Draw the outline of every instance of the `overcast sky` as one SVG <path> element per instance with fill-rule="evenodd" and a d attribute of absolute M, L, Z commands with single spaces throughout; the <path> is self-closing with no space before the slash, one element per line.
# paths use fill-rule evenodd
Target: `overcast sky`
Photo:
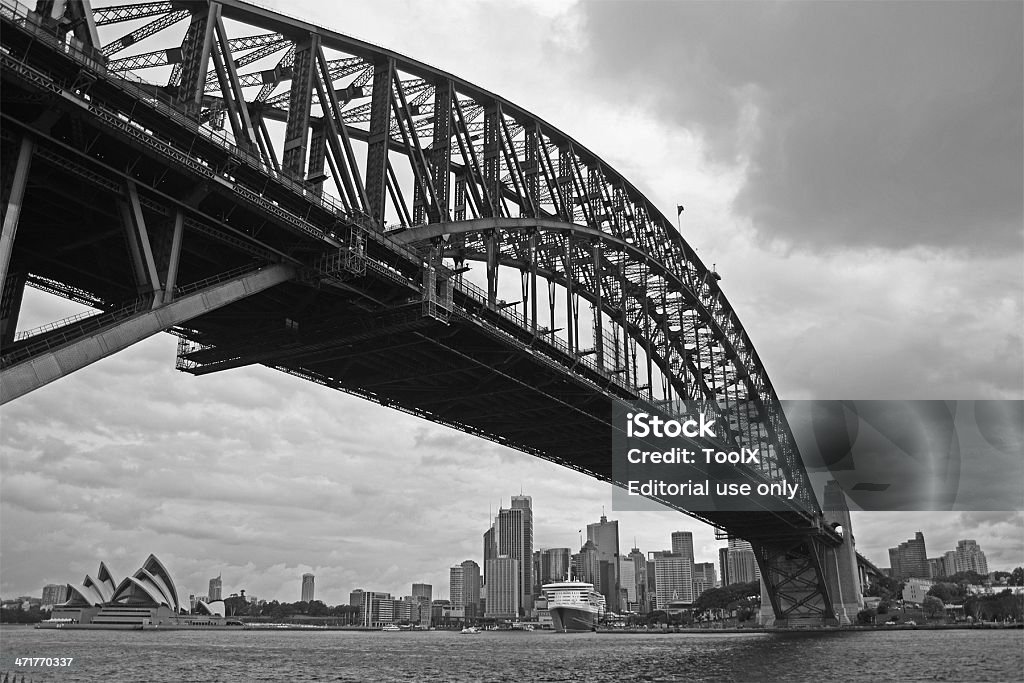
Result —
<path fill-rule="evenodd" d="M 682 232 L 707 264 L 716 264 L 722 283 L 783 399 L 1024 399 L 1024 264 L 1022 142 L 1022 4 L 1018 2 L 731 3 L 400 0 L 343 3 L 263 0 L 262 4 L 402 52 L 497 92 L 571 134 L 626 176 L 668 215 L 683 203 Z M 664 550 L 672 530 L 694 530 L 697 561 L 718 561 L 711 529 L 673 512 L 614 513 L 608 486 L 541 461 L 260 367 L 196 377 L 174 371 L 175 339 L 165 335 L 147 341 L 3 407 L 0 441 L 0 596 L 38 595 L 45 583 L 79 581 L 104 559 L 119 578 L 136 570 L 150 551 L 162 557 L 183 593 L 205 593 L 208 578 L 223 572 L 225 591 L 298 601 L 303 572 L 315 573 L 318 598 L 334 605 L 358 587 L 406 595 L 413 581 L 433 583 L 435 597 L 448 597 L 448 567 L 469 558 L 479 561 L 490 510 L 521 491 L 534 497 L 535 547 L 579 546 L 579 531 L 602 514 L 619 519 L 622 549 Z M 995 570 L 1024 564 L 1024 512 L 856 513 L 853 524 L 860 552 L 888 567 L 887 549 L 923 530 L 931 557 L 966 538 L 978 540 Z M 32 291 L 26 295 L 23 329 L 62 317 L 72 308 Z"/>

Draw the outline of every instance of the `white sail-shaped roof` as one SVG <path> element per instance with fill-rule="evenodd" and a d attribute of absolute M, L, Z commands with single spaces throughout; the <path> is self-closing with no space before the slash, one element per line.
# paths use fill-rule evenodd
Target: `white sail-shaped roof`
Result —
<path fill-rule="evenodd" d="M 106 596 L 105 600 L 109 601 L 112 598 L 117 586 L 117 582 L 103 561 L 101 561 L 99 567 L 96 577 L 97 587 L 102 587 L 101 592 Z"/>
<path fill-rule="evenodd" d="M 102 596 L 93 585 L 83 585 L 67 584 L 69 598 L 65 605 L 68 606 L 100 606 L 105 602 Z M 86 579 L 88 582 L 89 578 L 87 575 Z"/>
<path fill-rule="evenodd" d="M 168 599 L 172 608 L 176 610 L 179 603 L 178 597 L 174 583 L 165 567 L 155 555 L 151 554 L 143 565 L 142 569 L 146 571 L 152 576 L 154 581 L 161 589 L 164 594 Z"/>
<path fill-rule="evenodd" d="M 124 579 L 118 588 L 111 602 L 127 604 L 149 604 L 157 606 L 163 604 L 169 606 L 166 599 L 157 587 L 148 581 L 131 576 Z"/>

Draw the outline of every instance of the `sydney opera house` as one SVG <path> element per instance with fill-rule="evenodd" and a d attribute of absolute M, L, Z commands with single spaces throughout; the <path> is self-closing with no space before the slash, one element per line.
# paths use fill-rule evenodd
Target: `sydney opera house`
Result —
<path fill-rule="evenodd" d="M 182 606 L 174 583 L 166 569 L 157 557 L 151 554 L 136 573 L 117 582 L 103 561 L 94 577 L 87 575 L 80 585 L 68 584 L 69 601 L 54 607 L 50 620 L 41 624 L 39 628 L 102 628 L 106 629 L 183 628 L 240 628 L 242 623 L 224 618 L 224 602 L 197 603 L 195 613 L 189 613 L 188 601 Z"/>

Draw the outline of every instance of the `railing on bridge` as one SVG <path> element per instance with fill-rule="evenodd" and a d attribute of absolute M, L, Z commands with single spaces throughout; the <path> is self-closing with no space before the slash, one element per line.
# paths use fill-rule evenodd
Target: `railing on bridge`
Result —
<path fill-rule="evenodd" d="M 149 293 L 123 303 L 109 311 L 103 312 L 88 311 L 18 334 L 20 345 L 0 357 L 0 367 L 7 368 L 30 359 L 41 353 L 51 351 L 81 339 L 86 335 L 125 321 L 137 315 L 152 310 L 155 293 Z M 174 288 L 176 296 L 184 296 L 262 269 L 266 264 L 241 266 L 207 278 Z"/>

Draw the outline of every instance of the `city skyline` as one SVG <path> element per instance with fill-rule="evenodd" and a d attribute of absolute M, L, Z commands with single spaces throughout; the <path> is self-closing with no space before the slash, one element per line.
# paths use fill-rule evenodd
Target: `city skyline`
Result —
<path fill-rule="evenodd" d="M 633 546 L 640 549 L 643 556 L 656 558 L 665 552 L 688 558 L 692 564 L 688 581 L 684 580 L 681 585 L 700 582 L 704 575 L 700 565 L 712 565 L 709 573 L 715 576 L 716 580 L 721 581 L 726 578 L 719 573 L 722 556 L 719 552 L 728 549 L 742 550 L 750 545 L 740 539 L 716 540 L 707 558 L 714 554 L 713 559 L 705 559 L 693 550 L 693 531 L 679 529 L 668 534 L 667 538 L 663 539 L 660 547 L 655 547 L 657 543 L 646 548 L 641 545 Z M 353 591 L 366 590 L 373 594 L 400 596 L 409 595 L 415 600 L 418 592 L 422 595 L 424 590 L 436 599 L 451 599 L 451 580 L 456 569 L 461 569 L 469 565 L 474 566 L 477 572 L 475 591 L 470 591 L 479 598 L 483 575 L 482 568 L 473 557 L 468 557 L 461 561 L 455 561 L 447 570 L 448 582 L 436 582 L 414 580 L 405 585 L 411 586 L 410 592 L 400 587 L 392 587 L 394 590 L 382 590 L 383 587 L 371 580 L 357 586 L 346 587 L 342 586 L 327 586 L 327 593 L 340 596 L 337 600 L 319 600 L 327 605 L 348 604 Z M 234 585 L 229 581 L 227 589 L 223 589 L 223 572 L 209 581 L 209 587 L 206 596 L 210 601 L 237 596 L 241 592 L 247 593 L 251 596 L 258 594 L 246 585 Z M 981 554 L 983 558 L 989 554 L 975 539 L 958 538 L 954 543 L 954 551 L 945 551 L 945 555 L 968 552 Z M 301 575 L 303 596 L 301 600 L 306 602 L 305 590 L 313 591 L 314 574 L 307 572 Z M 755 580 L 756 569 L 741 570 L 741 576 L 730 581 L 730 583 L 742 583 L 748 580 Z M 581 551 L 571 546 L 557 547 L 535 547 L 535 551 L 559 550 L 568 549 L 570 557 L 575 555 Z M 41 588 L 44 592 L 54 586 L 64 587 L 69 581 L 74 586 L 77 579 L 70 577 L 64 581 L 48 582 Z M 990 566 L 988 574 L 997 571 L 1009 572 L 1019 566 L 1024 566 L 1024 558 L 1016 564 L 1004 567 Z M 265 601 L 295 602 L 284 597 L 260 592 L 258 593 Z M 926 535 L 918 529 L 911 541 L 919 540 L 922 544 L 927 543 Z M 188 589 L 182 594 L 203 597 L 200 593 Z M 688 596 L 680 595 L 678 599 L 696 599 L 698 592 Z M 40 589 L 19 593 L 18 595 L 35 595 Z M 893 568 L 881 562 L 873 562 L 877 566 L 884 569 Z M 607 520 L 603 513 L 600 521 L 612 523 L 619 520 Z M 624 553 L 620 547 L 621 558 L 628 558 L 631 553 Z M 422 576 L 431 572 L 420 571 L 415 575 Z M 589 539 L 584 542 L 584 547 L 593 542 Z M 621 588 L 626 589 L 626 583 L 620 582 Z M 0 598 L 7 598 L 8 594 L 1 594 Z M 929 578 L 926 572 L 922 578 Z M 523 498 L 533 498 L 529 496 L 519 496 Z"/>
<path fill-rule="evenodd" d="M 737 15 L 732 2 L 707 11 L 698 3 L 585 3 L 525 1 L 507 6 L 458 3 L 446 7 L 446 22 L 464 27 L 459 42 L 443 40 L 435 8 L 382 0 L 340 14 L 309 0 L 263 0 L 268 6 L 408 54 L 503 95 L 568 132 L 620 171 L 669 216 L 683 203 L 680 230 L 707 264 L 714 263 L 781 399 L 1021 399 L 1021 379 L 1020 100 L 1019 72 L 1020 44 L 1007 49 L 1006 30 L 1019 31 L 1019 4 L 983 3 L 962 14 L 956 3 L 876 3 L 852 13 L 841 4 L 791 3 L 778 13 L 754 5 Z M 549 526 L 537 530 L 533 547 L 577 547 L 576 533 L 611 499 L 610 486 L 547 462 L 257 366 L 199 378 L 174 371 L 176 338 L 161 334 L 4 406 L 0 434 L 1 594 L 21 594 L 87 574 L 103 558 L 124 573 L 138 555 L 156 551 L 197 594 L 222 569 L 230 585 L 261 596 L 290 597 L 302 572 L 315 573 L 325 602 L 338 604 L 351 586 L 405 586 L 420 580 L 443 587 L 451 564 L 480 554 L 479 533 L 498 494 L 526 488 Z M 932 548 L 950 549 L 963 537 L 978 540 L 992 569 L 1011 569 L 1024 559 L 1024 512 L 851 513 L 860 552 L 883 567 L 888 548 L 922 530 Z M 637 536 L 640 549 L 663 549 L 672 530 L 693 528 L 695 560 L 717 561 L 713 531 L 675 512 L 621 513 L 611 510 L 625 539 Z M 20 328 L 27 329 L 77 313 L 81 308 L 28 289 Z M 767 50 L 773 69 L 749 62 L 751 43 Z M 941 149 L 931 143 L 951 130 L 962 132 Z M 870 98 L 842 83 L 871 83 Z"/>

